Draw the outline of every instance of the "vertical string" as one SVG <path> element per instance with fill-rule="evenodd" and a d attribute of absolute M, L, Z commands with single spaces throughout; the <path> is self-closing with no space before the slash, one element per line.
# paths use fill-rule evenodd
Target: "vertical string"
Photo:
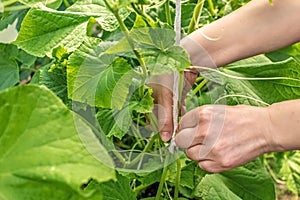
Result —
<path fill-rule="evenodd" d="M 180 45 L 181 35 L 181 2 L 180 0 L 176 0 L 176 9 L 175 20 L 174 25 L 175 23 L 174 27 L 176 34 L 176 38 L 175 43 L 176 45 Z"/>
<path fill-rule="evenodd" d="M 174 129 L 171 142 L 169 149 L 169 150 L 173 154 L 176 146 L 175 141 L 175 136 L 176 130 L 178 126 L 178 122 L 179 110 L 178 106 L 179 104 L 178 102 L 180 101 L 179 96 L 179 72 L 175 71 L 173 74 L 174 79 L 173 88 L 173 127 Z M 176 45 L 180 45 L 181 35 L 181 2 L 180 0 L 176 0 L 176 12 L 174 25 L 174 29 L 176 33 L 175 44 Z"/>

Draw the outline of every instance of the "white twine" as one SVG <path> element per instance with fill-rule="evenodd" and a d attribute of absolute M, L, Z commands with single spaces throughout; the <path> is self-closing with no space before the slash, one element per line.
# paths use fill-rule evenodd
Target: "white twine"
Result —
<path fill-rule="evenodd" d="M 179 104 L 178 102 L 180 101 L 179 96 L 179 78 L 180 76 L 178 72 L 174 72 L 173 75 L 174 75 L 173 92 L 173 129 L 174 129 L 171 142 L 169 148 L 170 153 L 174 153 L 175 149 L 176 148 L 177 148 L 175 141 L 176 130 L 178 126 L 178 122 L 179 110 L 178 106 Z M 180 45 L 181 35 L 181 2 L 180 0 L 176 0 L 176 13 L 175 18 L 174 29 L 176 33 L 175 43 L 176 45 Z"/>

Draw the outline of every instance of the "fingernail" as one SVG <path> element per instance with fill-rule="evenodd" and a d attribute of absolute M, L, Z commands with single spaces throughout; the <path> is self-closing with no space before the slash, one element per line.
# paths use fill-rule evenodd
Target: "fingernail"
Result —
<path fill-rule="evenodd" d="M 160 134 L 162 141 L 166 142 L 170 140 L 170 135 L 172 135 L 168 132 L 161 132 Z"/>

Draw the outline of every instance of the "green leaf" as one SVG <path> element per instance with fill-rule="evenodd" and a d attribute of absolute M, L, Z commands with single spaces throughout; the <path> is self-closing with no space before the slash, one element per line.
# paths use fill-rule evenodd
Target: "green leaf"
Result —
<path fill-rule="evenodd" d="M 119 58 L 117 59 L 107 68 L 100 74 L 98 86 L 96 93 L 96 105 L 102 107 L 106 108 L 110 108 L 121 109 L 126 101 L 129 90 L 130 85 L 134 75 L 134 73 L 131 67 L 127 62 L 127 60 Z"/>
<path fill-rule="evenodd" d="M 273 182 L 271 178 L 259 159 L 256 160 L 243 166 L 230 171 L 224 172 L 220 174 L 208 174 L 204 177 L 196 188 L 195 195 L 204 199 L 211 200 L 211 199 L 218 200 L 228 199 L 233 200 L 237 199 L 240 200 L 275 200 L 275 190 Z M 264 187 L 259 187 L 262 183 Z"/>
<path fill-rule="evenodd" d="M 278 153 L 277 152 L 275 162 L 277 168 L 278 166 L 278 170 L 277 174 L 282 180 L 286 181 L 287 186 L 289 190 L 290 190 L 296 194 L 300 194 L 300 152 L 298 151 L 292 151 L 290 152 Z"/>
<path fill-rule="evenodd" d="M 139 113 L 148 113 L 152 112 L 154 99 L 152 97 L 152 89 L 146 86 L 142 86 L 144 87 L 144 91 L 143 96 L 140 96 L 139 91 L 140 88 L 137 89 L 133 94 L 130 99 L 129 105 L 130 103 L 130 109 L 135 111 Z"/>
<path fill-rule="evenodd" d="M 108 200 L 134 200 L 136 199 L 136 195 L 135 194 L 131 188 L 129 179 L 124 176 L 123 176 L 118 173 L 117 174 L 117 181 L 111 181 L 103 183 L 100 184 L 100 188 L 102 189 L 103 193 L 103 199 Z"/>
<path fill-rule="evenodd" d="M 132 122 L 130 112 L 127 107 L 126 107 L 121 110 L 103 109 L 99 109 L 99 110 L 96 115 L 98 121 L 102 131 L 103 131 L 108 138 L 114 136 L 120 139 L 127 133 L 130 127 Z"/>
<path fill-rule="evenodd" d="M 300 81 L 300 70 L 299 65 L 293 58 L 277 63 L 268 62 L 260 64 L 256 63 L 251 64 L 233 65 L 219 69 L 224 74 L 220 74 L 216 72 L 210 73 L 203 73 L 204 76 L 211 80 L 223 84 L 228 95 L 226 99 L 234 104 L 238 103 L 241 104 L 247 104 L 261 106 L 270 104 L 286 100 L 297 99 L 300 97 L 300 89 L 299 85 Z"/>
<path fill-rule="evenodd" d="M 0 44 L 0 91 L 7 88 L 11 87 L 18 83 L 20 79 L 19 74 L 19 68 L 17 63 L 14 58 L 18 55 L 18 51 L 16 47 L 12 45 L 10 45 Z"/>
<path fill-rule="evenodd" d="M 111 43 L 103 43 L 100 39 L 92 38 L 87 38 L 75 52 L 70 56 L 67 71 L 68 93 L 68 97 L 76 101 L 88 103 L 95 106 L 95 95 L 99 80 L 101 74 L 105 69 L 108 66 L 112 63 L 114 59 L 114 55 L 108 55 L 103 52 L 110 47 Z"/>
<path fill-rule="evenodd" d="M 50 72 L 49 71 L 51 67 L 51 64 L 48 64 L 40 69 L 38 76 L 38 83 L 35 84 L 37 84 L 44 85 L 55 93 L 65 104 L 69 103 L 67 93 L 67 86 L 66 69 L 57 68 Z"/>
<path fill-rule="evenodd" d="M 52 1 L 46 0 L 20 0 L 18 1 L 30 7 L 34 7 L 38 5 L 42 5 L 41 4 L 46 6 L 50 8 L 57 9 L 62 4 L 62 0 L 50 0 Z"/>
<path fill-rule="evenodd" d="M 300 62 L 300 43 L 297 43 L 295 44 L 273 52 L 268 53 L 265 55 L 271 59 L 271 60 L 276 62 L 277 61 L 282 61 L 287 59 L 291 57 L 292 57 L 299 62 Z"/>
<path fill-rule="evenodd" d="M 166 73 L 171 73 L 175 71 L 182 71 L 190 66 L 189 62 L 189 58 L 187 54 L 183 48 L 178 46 L 174 46 L 175 42 L 175 32 L 169 29 L 153 28 L 134 28 L 129 34 L 130 39 L 134 42 L 135 51 L 136 50 L 140 53 L 146 65 L 150 72 L 154 75 Z M 125 37 L 114 46 L 105 52 L 112 54 L 128 52 L 132 52 L 131 47 Z"/>
<path fill-rule="evenodd" d="M 164 51 L 157 49 L 142 49 L 141 52 L 142 57 L 143 57 L 146 64 L 152 75 L 156 75 L 168 73 L 171 73 L 175 71 L 182 71 L 190 66 L 189 61 L 188 55 L 187 54 L 183 48 L 178 46 L 174 46 L 169 48 Z"/>
<path fill-rule="evenodd" d="M 99 109 L 96 115 L 98 121 L 102 131 L 109 137 L 115 136 L 120 139 L 128 132 L 130 128 L 133 123 L 132 119 L 133 117 L 133 112 L 141 113 L 143 114 L 152 112 L 153 106 L 153 98 L 151 97 L 152 89 L 144 86 L 144 96 L 140 97 L 140 88 L 135 89 L 132 95 L 131 94 L 134 89 L 132 86 L 129 93 L 130 98 L 129 102 L 126 102 L 122 109 L 117 110 L 115 109 Z"/>
<path fill-rule="evenodd" d="M 67 11 L 76 12 L 89 13 L 93 13 L 96 17 L 97 22 L 98 22 L 103 30 L 110 31 L 110 32 L 116 30 L 119 26 L 118 22 L 114 15 L 113 14 L 105 5 L 104 1 L 102 0 L 84 0 L 82 1 L 78 1 L 74 3 L 71 7 L 67 8 L 66 12 Z M 126 9 L 121 9 L 119 12 L 121 19 L 124 20 L 129 16 L 130 12 Z"/>
<path fill-rule="evenodd" d="M 0 13 L 1 20 L 0 21 L 0 32 L 8 27 L 8 25 L 12 25 L 16 20 L 18 20 L 17 27 L 18 29 L 19 24 L 25 16 L 28 10 L 16 10 L 18 11 L 13 11 L 5 12 L 2 14 Z"/>
<path fill-rule="evenodd" d="M 59 46 L 63 46 L 69 52 L 75 51 L 86 37 L 86 30 L 90 17 L 96 18 L 102 26 L 102 28 L 112 31 L 118 27 L 117 21 L 114 19 L 112 14 L 109 14 L 105 7 L 98 5 L 100 6 L 99 10 L 103 10 L 103 12 L 97 12 L 93 9 L 92 12 L 83 12 L 88 10 L 84 9 L 80 10 L 76 5 L 70 8 L 71 11 L 57 11 L 42 6 L 39 8 L 34 8 L 29 11 L 23 21 L 22 26 L 17 39 L 14 43 L 20 48 L 33 55 L 40 57 L 42 57 L 46 55 L 50 57 L 53 49 Z M 128 15 L 128 11 L 124 11 L 122 15 L 124 20 Z M 88 6 L 94 6 L 92 4 Z"/>
<path fill-rule="evenodd" d="M 85 30 L 88 21 L 90 16 L 84 14 L 76 13 L 70 13 L 48 9 L 48 8 L 43 7 L 40 9 L 31 9 L 25 17 L 23 21 L 22 26 L 17 39 L 14 43 L 20 48 L 24 50 L 30 54 L 40 57 L 47 55 L 50 57 L 53 49 L 59 46 L 63 46 L 70 52 L 75 50 L 81 43 L 86 35 Z"/>
<path fill-rule="evenodd" d="M 44 87 L 30 86 L 20 86 L 0 93 L 0 104 L 2 105 L 0 109 L 0 163 L 1 167 L 0 172 L 0 196 L 4 199 L 46 199 L 99 199 L 99 192 L 95 189 L 87 192 L 81 187 L 91 179 L 101 182 L 107 181 L 114 178 L 114 170 L 106 165 L 112 166 L 112 161 L 104 149 L 100 144 L 89 126 L 77 115 L 68 110 L 64 105 L 54 94 Z M 106 161 L 105 165 L 96 159 L 95 154 L 102 162 Z"/>
<path fill-rule="evenodd" d="M 68 76 L 68 87 L 69 97 L 76 101 L 85 102 L 91 105 L 94 105 L 99 107 L 108 108 L 121 109 L 125 103 L 133 75 L 134 74 L 129 64 L 123 59 L 117 59 L 113 62 L 116 56 L 105 54 L 105 50 L 111 46 L 111 43 L 107 42 L 101 42 L 97 39 L 91 38 L 83 43 L 80 48 L 71 55 L 69 61 L 69 65 L 67 70 Z"/>

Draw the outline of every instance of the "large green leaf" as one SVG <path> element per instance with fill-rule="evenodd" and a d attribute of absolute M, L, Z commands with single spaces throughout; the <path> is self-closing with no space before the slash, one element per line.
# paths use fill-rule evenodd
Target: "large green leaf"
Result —
<path fill-rule="evenodd" d="M 291 58 L 287 60 L 275 63 L 266 61 L 261 64 L 257 62 L 255 63 L 253 59 L 251 64 L 242 63 L 242 64 L 237 63 L 220 69 L 221 74 L 216 72 L 210 73 L 202 73 L 209 79 L 218 82 L 223 85 L 226 91 L 229 96 L 226 96 L 229 104 L 247 104 L 260 106 L 291 99 L 296 99 L 300 97 L 300 71 L 299 64 L 293 59 Z"/>
<path fill-rule="evenodd" d="M 127 60 L 120 58 L 116 60 L 107 68 L 100 74 L 98 86 L 96 93 L 96 105 L 106 108 L 110 108 L 121 109 L 126 101 L 129 90 L 134 74 L 131 67 L 127 62 Z"/>
<path fill-rule="evenodd" d="M 91 38 L 87 38 L 81 45 L 74 53 L 70 56 L 67 68 L 68 97 L 74 100 L 82 102 L 88 102 L 93 104 L 94 97 L 97 86 L 99 79 L 99 75 L 106 67 L 112 63 L 114 59 L 114 55 L 108 55 L 103 52 L 110 47 L 110 43 L 101 43 L 101 39 Z"/>
<path fill-rule="evenodd" d="M 113 17 L 103 5 L 100 1 L 95 1 L 96 8 L 99 8 L 98 13 L 93 7 L 94 5 L 92 1 L 79 3 L 74 5 L 74 7 L 69 7 L 70 11 L 60 11 L 54 10 L 41 6 L 38 8 L 34 8 L 29 11 L 23 21 L 22 26 L 15 44 L 29 53 L 36 56 L 42 57 L 46 55 L 50 57 L 53 49 L 59 46 L 63 46 L 70 52 L 76 50 L 86 36 L 86 28 L 90 17 L 94 17 L 97 19 L 104 29 L 112 31 L 118 27 L 117 21 Z M 129 12 L 124 10 L 121 15 L 124 20 L 128 16 Z M 87 9 L 91 7 L 91 10 Z M 100 2 L 98 5 L 97 2 Z"/>
<path fill-rule="evenodd" d="M 236 199 L 239 200 L 275 200 L 275 190 L 273 181 L 268 173 L 261 163 L 260 159 L 256 159 L 256 160 L 242 167 L 240 167 L 230 171 L 224 172 L 220 174 L 207 174 L 196 187 L 195 195 L 205 200 L 212 200 L 210 199 L 219 200 L 229 199 L 232 200 Z"/>
<path fill-rule="evenodd" d="M 97 16 L 96 19 L 99 24 L 100 24 L 101 28 L 107 31 L 112 31 L 116 30 L 119 26 L 118 22 L 114 15 L 113 14 L 105 5 L 104 1 L 102 0 L 84 0 L 82 1 L 78 1 L 74 3 L 71 7 L 67 8 L 67 11 L 75 12 L 90 13 L 94 13 L 95 16 Z M 127 9 L 121 9 L 119 12 L 121 19 L 126 19 L 130 13 Z"/>
<path fill-rule="evenodd" d="M 0 124 L 1 122 L 0 131 L 0 193 L 1 199 L 39 199 L 63 199 L 99 199 L 99 191 L 95 190 L 86 191 L 82 189 L 82 185 L 88 183 L 90 179 L 100 182 L 107 181 L 114 178 L 114 170 L 106 166 L 97 160 L 95 156 L 110 165 L 112 161 L 93 133 L 90 127 L 78 116 L 69 111 L 59 99 L 54 94 L 44 87 L 30 86 L 20 86 L 0 93 Z"/>
<path fill-rule="evenodd" d="M 125 102 L 128 94 L 130 85 L 133 77 L 133 72 L 130 65 L 123 59 L 118 59 L 113 62 L 116 56 L 105 54 L 105 50 L 111 46 L 111 43 L 104 42 L 98 43 L 101 41 L 93 38 L 92 38 L 83 43 L 78 50 L 71 55 L 67 71 L 68 75 L 68 91 L 69 97 L 76 101 L 85 102 L 91 105 L 95 105 L 99 107 L 121 109 Z"/>
<path fill-rule="evenodd" d="M 139 52 L 147 67 L 152 75 L 167 73 L 171 73 L 175 71 L 182 71 L 190 66 L 188 56 L 184 49 L 178 46 L 174 46 L 175 42 L 175 32 L 169 29 L 155 28 L 146 28 L 133 28 L 129 34 L 129 37 L 133 44 L 135 49 Z M 107 50 L 107 53 L 121 53 L 130 52 L 132 55 L 132 49 L 125 37 L 116 44 L 116 45 L 111 48 Z"/>
<path fill-rule="evenodd" d="M 73 51 L 80 45 L 84 38 L 86 34 L 85 29 L 89 20 L 90 16 L 85 14 L 77 13 L 71 13 L 53 10 L 41 6 L 40 10 L 35 8 L 30 10 L 25 17 L 23 21 L 19 35 L 15 43 L 18 47 L 33 55 L 40 57 L 47 55 L 51 57 L 52 49 L 53 49 L 59 46 L 63 46 L 69 51 Z"/>

